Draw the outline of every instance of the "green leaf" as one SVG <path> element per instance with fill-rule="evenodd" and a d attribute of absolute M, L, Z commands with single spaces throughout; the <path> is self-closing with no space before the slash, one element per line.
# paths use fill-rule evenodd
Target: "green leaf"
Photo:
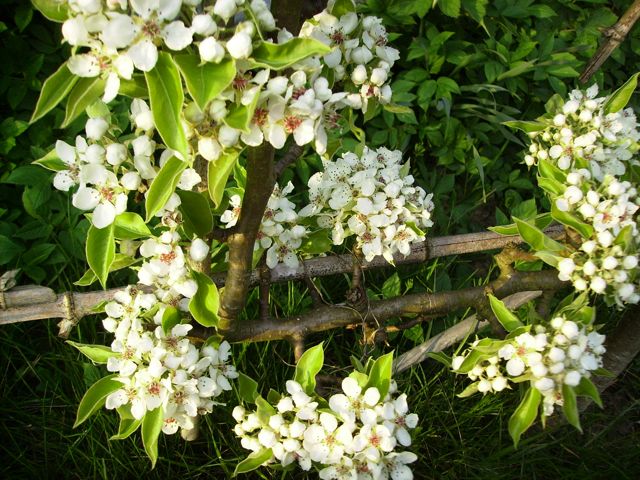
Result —
<path fill-rule="evenodd" d="M 401 281 L 396 271 L 395 273 L 386 280 L 383 285 L 381 289 L 383 296 L 383 298 L 387 299 L 396 297 L 400 295 L 401 291 Z"/>
<path fill-rule="evenodd" d="M 393 356 L 393 352 L 390 352 L 376 359 L 368 373 L 368 381 L 365 388 L 374 387 L 379 390 L 381 398 L 384 398 L 388 392 L 392 374 Z"/>
<path fill-rule="evenodd" d="M 452 358 L 448 355 L 443 352 L 428 352 L 427 355 L 430 358 L 444 365 L 449 368 L 451 368 L 452 362 Z"/>
<path fill-rule="evenodd" d="M 539 251 L 534 253 L 535 256 L 539 258 L 545 263 L 551 266 L 556 267 L 561 259 L 564 257 L 556 255 L 549 252 L 543 251 Z"/>
<path fill-rule="evenodd" d="M 383 109 L 389 112 L 399 114 L 408 114 L 414 112 L 411 108 L 407 106 L 390 103 L 386 103 L 388 104 L 383 104 Z"/>
<path fill-rule="evenodd" d="M 490 227 L 488 229 L 496 233 L 503 235 L 518 235 L 518 230 L 517 226 L 514 222 L 513 224 Z M 543 213 L 535 216 L 535 224 L 537 228 L 543 230 L 552 223 L 553 219 L 549 213 Z"/>
<path fill-rule="evenodd" d="M 268 424 L 270 417 L 277 413 L 274 407 L 265 400 L 262 396 L 258 395 L 255 400 L 255 403 L 257 407 L 256 414 L 261 422 L 264 424 Z"/>
<path fill-rule="evenodd" d="M 100 229 L 91 224 L 87 234 L 86 251 L 87 262 L 99 280 L 103 288 L 106 288 L 106 282 L 110 268 L 115 258 L 114 224 L 112 224 L 104 228 Z"/>
<path fill-rule="evenodd" d="M 546 178 L 553 179 L 562 184 L 566 184 L 567 174 L 563 171 L 556 165 L 549 161 L 545 160 L 538 160 L 538 169 L 540 176 Z"/>
<path fill-rule="evenodd" d="M 569 212 L 560 211 L 557 207 L 555 202 L 551 202 L 551 216 L 557 221 L 572 228 L 580 233 L 582 237 L 588 239 L 592 237 L 594 233 L 594 229 L 593 226 L 583 222 L 573 214 Z"/>
<path fill-rule="evenodd" d="M 228 178 L 239 156 L 239 152 L 235 150 L 230 150 L 222 153 L 220 157 L 217 160 L 209 162 L 208 169 L 208 189 L 210 197 L 217 209 L 220 206 Z"/>
<path fill-rule="evenodd" d="M 511 332 L 520 327 L 524 324 L 506 307 L 504 303 L 493 295 L 489 294 L 490 305 L 492 310 L 501 324 L 507 332 Z"/>
<path fill-rule="evenodd" d="M 574 388 L 576 394 L 580 396 L 585 396 L 590 398 L 601 408 L 603 408 L 603 404 L 598 390 L 594 384 L 589 378 L 582 376 L 581 380 L 578 386 Z"/>
<path fill-rule="evenodd" d="M 332 49 L 323 43 L 317 40 L 309 38 L 294 38 L 282 44 L 276 44 L 268 42 L 261 42 L 253 51 L 251 60 L 258 66 L 269 68 L 275 70 L 281 70 L 289 67 L 294 64 L 311 56 L 328 54 Z"/>
<path fill-rule="evenodd" d="M 158 457 L 158 439 L 162 429 L 164 412 L 162 406 L 147 412 L 142 420 L 142 427 L 141 432 L 144 449 L 152 464 L 152 469 L 154 468 Z"/>
<path fill-rule="evenodd" d="M 89 388 L 81 400 L 79 404 L 75 422 L 73 428 L 77 427 L 85 421 L 94 413 L 105 405 L 107 396 L 119 389 L 124 385 L 114 379 L 118 374 L 113 374 L 99 380 Z"/>
<path fill-rule="evenodd" d="M 513 120 L 515 121 L 508 121 L 502 122 L 502 124 L 513 129 L 517 129 L 527 133 L 531 132 L 535 132 L 544 130 L 547 126 L 542 123 L 533 121 L 519 121 Z"/>
<path fill-rule="evenodd" d="M 298 361 L 296 365 L 294 380 L 300 384 L 305 392 L 310 396 L 314 395 L 316 384 L 315 378 L 321 369 L 324 363 L 324 355 L 323 344 L 321 343 L 305 351 Z"/>
<path fill-rule="evenodd" d="M 629 248 L 633 248 L 634 242 L 633 225 L 627 225 L 620 231 L 614 240 L 614 245 L 620 246 L 624 251 L 629 252 Z"/>
<path fill-rule="evenodd" d="M 132 212 L 125 212 L 116 216 L 114 223 L 115 227 L 114 232 L 114 237 L 118 239 L 137 239 L 151 236 L 151 232 L 140 215 Z"/>
<path fill-rule="evenodd" d="M 456 395 L 459 398 L 466 398 L 473 395 L 478 392 L 478 386 L 479 382 L 474 382 L 466 387 L 462 392 Z"/>
<path fill-rule="evenodd" d="M 334 17 L 340 18 L 341 16 L 351 12 L 355 12 L 355 5 L 353 0 L 336 0 L 330 12 Z"/>
<path fill-rule="evenodd" d="M 109 347 L 102 345 L 83 344 L 67 340 L 66 343 L 79 350 L 79 351 L 93 362 L 97 364 L 106 364 L 110 357 L 119 357 L 120 354 L 112 351 Z"/>
<path fill-rule="evenodd" d="M 514 217 L 519 233 L 524 240 L 535 250 L 540 251 L 548 251 L 552 253 L 559 253 L 566 250 L 564 246 L 549 237 L 536 227 L 530 223 Z"/>
<path fill-rule="evenodd" d="M 177 308 L 170 305 L 166 307 L 162 317 L 162 328 L 165 334 L 168 334 L 173 327 L 181 323 L 181 317 L 180 313 Z"/>
<path fill-rule="evenodd" d="M 574 388 L 568 385 L 564 384 L 562 387 L 563 397 L 563 403 L 562 408 L 564 415 L 569 423 L 581 432 L 583 431 L 580 424 L 576 393 L 574 390 Z"/>
<path fill-rule="evenodd" d="M 438 0 L 438 6 L 443 13 L 448 16 L 456 18 L 460 15 L 461 0 Z"/>
<path fill-rule="evenodd" d="M 132 417 L 130 414 L 126 416 L 121 414 L 120 422 L 119 424 L 118 433 L 110 437 L 109 440 L 123 440 L 127 438 L 136 431 L 140 426 L 142 422 L 142 419 L 139 420 Z M 119 413 L 122 407 L 118 409 Z"/>
<path fill-rule="evenodd" d="M 219 293 L 217 287 L 207 275 L 194 271 L 192 273 L 197 283 L 198 287 L 196 294 L 192 298 L 189 303 L 189 311 L 197 322 L 206 327 L 214 327 L 218 325 Z"/>
<path fill-rule="evenodd" d="M 263 449 L 256 452 L 251 453 L 248 457 L 237 465 L 234 471 L 233 475 L 234 477 L 242 473 L 246 473 L 254 470 L 258 468 L 268 461 L 272 458 L 273 454 L 271 449 Z"/>
<path fill-rule="evenodd" d="M 145 202 L 146 218 L 147 223 L 157 212 L 161 210 L 174 192 L 183 172 L 187 168 L 188 163 L 176 157 L 171 157 L 162 167 L 152 182 Z"/>
<path fill-rule="evenodd" d="M 178 194 L 181 200 L 181 204 L 179 208 L 182 214 L 183 226 L 188 237 L 191 238 L 194 234 L 199 237 L 203 237 L 213 230 L 213 218 L 209 202 L 203 194 L 189 191 L 179 191 Z"/>
<path fill-rule="evenodd" d="M 184 100 L 184 95 L 180 75 L 170 53 L 161 52 L 154 68 L 150 71 L 145 73 L 152 111 L 156 127 L 165 145 L 181 154 L 184 161 L 188 160 L 188 142 L 181 123 L 181 112 Z"/>
<path fill-rule="evenodd" d="M 248 133 L 250 130 L 250 125 L 254 115 L 257 104 L 260 98 L 260 97 L 257 93 L 250 104 L 246 105 L 235 105 L 235 107 L 231 108 L 228 114 L 223 120 L 228 126 Z"/>
<path fill-rule="evenodd" d="M 32 162 L 32 163 L 43 167 L 48 170 L 55 171 L 67 170 L 68 166 L 59 158 L 54 148 L 48 153 L 44 156 Z"/>
<path fill-rule="evenodd" d="M 236 74 L 236 67 L 233 59 L 225 59 L 218 63 L 208 63 L 201 64 L 200 56 L 196 54 L 182 54 L 174 56 L 174 60 L 182 75 L 185 80 L 187 90 L 200 109 L 204 110 L 209 102 L 214 99 L 231 84 Z"/>
<path fill-rule="evenodd" d="M 58 70 L 51 75 L 44 83 L 34 111 L 30 120 L 30 124 L 41 118 L 56 106 L 67 96 L 78 80 L 79 79 L 68 70 L 66 62 L 60 66 Z"/>
<path fill-rule="evenodd" d="M 149 95 L 147 86 L 146 81 L 143 75 L 133 75 L 130 80 L 124 79 L 120 79 L 120 83 L 119 94 L 132 98 L 148 99 Z"/>
<path fill-rule="evenodd" d="M 331 250 L 333 243 L 330 237 L 328 229 L 321 229 L 307 236 L 304 240 L 300 248 L 300 252 L 312 255 L 317 255 L 325 253 Z"/>
<path fill-rule="evenodd" d="M 281 400 L 282 396 L 280 393 L 273 389 L 270 389 L 267 396 L 267 400 L 270 404 L 275 405 Z"/>
<path fill-rule="evenodd" d="M 258 383 L 243 373 L 239 373 L 238 380 L 238 388 L 240 399 L 245 402 L 250 403 L 254 403 L 256 399 L 259 395 L 257 390 L 258 388 Z"/>
<path fill-rule="evenodd" d="M 60 0 L 31 0 L 32 5 L 39 11 L 41 12 L 44 17 L 51 21 L 55 22 L 62 23 L 69 18 L 68 2 Z"/>
<path fill-rule="evenodd" d="M 619 111 L 626 107 L 632 95 L 637 87 L 637 79 L 640 72 L 633 75 L 619 88 L 606 100 L 604 107 L 604 113 L 607 114 L 614 113 Z"/>
<path fill-rule="evenodd" d="M 66 128 L 77 118 L 84 113 L 87 108 L 101 96 L 104 90 L 105 80 L 99 77 L 81 78 L 76 82 L 68 96 L 65 112 L 65 117 L 60 128 Z"/>
<path fill-rule="evenodd" d="M 124 254 L 116 253 L 114 260 L 109 268 L 109 273 L 128 267 L 132 265 L 138 261 L 137 259 Z M 74 283 L 74 285 L 81 286 L 88 286 L 92 284 L 98 280 L 98 279 L 92 269 L 88 269 L 82 277 Z"/>
<path fill-rule="evenodd" d="M 536 389 L 532 387 L 529 387 L 522 401 L 514 412 L 509 420 L 509 432 L 514 442 L 514 447 L 517 448 L 521 436 L 533 423 L 537 415 L 539 406 L 541 399 L 541 393 Z"/>

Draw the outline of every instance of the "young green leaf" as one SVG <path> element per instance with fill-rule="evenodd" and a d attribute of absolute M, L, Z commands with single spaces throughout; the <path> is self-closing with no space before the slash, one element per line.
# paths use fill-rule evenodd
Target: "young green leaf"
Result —
<path fill-rule="evenodd" d="M 148 99 L 149 95 L 147 86 L 145 78 L 143 75 L 133 75 L 130 80 L 124 79 L 120 79 L 120 83 L 119 94 L 132 98 Z"/>
<path fill-rule="evenodd" d="M 60 66 L 60 68 L 49 77 L 45 81 L 43 85 L 34 111 L 30 120 L 30 124 L 41 118 L 56 106 L 67 96 L 78 80 L 79 79 L 68 70 L 66 62 Z"/>
<path fill-rule="evenodd" d="M 109 440 L 123 440 L 127 438 L 135 432 L 140 426 L 143 420 L 138 420 L 134 418 L 121 418 L 119 424 L 118 433 L 110 437 Z"/>
<path fill-rule="evenodd" d="M 110 224 L 109 226 L 99 229 L 92 225 L 90 227 L 87 235 L 86 246 L 86 256 L 89 266 L 100 282 L 103 288 L 106 288 L 106 282 L 110 268 L 115 258 L 114 224 Z"/>
<path fill-rule="evenodd" d="M 76 82 L 68 96 L 65 112 L 65 117 L 60 128 L 66 128 L 77 118 L 84 113 L 87 108 L 100 97 L 104 90 L 105 80 L 99 77 L 93 77 L 91 78 L 81 78 Z"/>
<path fill-rule="evenodd" d="M 99 380 L 89 388 L 81 400 L 79 404 L 75 422 L 73 428 L 77 427 L 85 421 L 106 403 L 107 396 L 122 387 L 122 383 L 115 380 L 116 374 L 112 374 Z"/>
<path fill-rule="evenodd" d="M 168 334 L 173 327 L 181 323 L 181 317 L 180 313 L 177 308 L 171 306 L 167 306 L 163 314 L 162 319 L 162 328 L 165 334 Z"/>
<path fill-rule="evenodd" d="M 109 273 L 131 266 L 139 260 L 130 256 L 116 252 L 114 260 L 109 268 Z M 88 286 L 92 284 L 98 280 L 98 279 L 93 270 L 89 268 L 80 279 L 74 282 L 74 285 L 81 286 Z"/>
<path fill-rule="evenodd" d="M 93 362 L 97 364 L 106 364 L 110 357 L 119 357 L 120 354 L 112 351 L 109 347 L 102 345 L 83 344 L 67 340 L 66 343 L 79 350 L 79 351 Z"/>
<path fill-rule="evenodd" d="M 625 108 L 629 101 L 637 86 L 637 79 L 640 72 L 633 75 L 619 88 L 606 100 L 604 107 L 604 113 L 606 114 L 615 113 Z"/>
<path fill-rule="evenodd" d="M 451 368 L 452 362 L 452 358 L 448 355 L 443 352 L 427 352 L 427 356 L 432 359 L 444 365 L 449 368 Z"/>
<path fill-rule="evenodd" d="M 181 200 L 180 210 L 182 214 L 183 226 L 188 237 L 191 238 L 194 234 L 200 237 L 207 235 L 213 228 L 213 217 L 208 199 L 200 193 L 180 190 L 178 194 Z"/>
<path fill-rule="evenodd" d="M 330 52 L 332 48 L 317 40 L 309 38 L 294 38 L 282 44 L 276 44 L 268 42 L 262 42 L 253 50 L 252 57 L 253 62 L 258 66 L 268 68 L 275 70 L 281 70 L 289 67 L 294 64 L 311 56 L 318 55 L 323 55 Z"/>
<path fill-rule="evenodd" d="M 473 395 L 478 392 L 478 386 L 479 382 L 474 382 L 466 387 L 462 392 L 456 395 L 459 398 L 466 398 Z"/>
<path fill-rule="evenodd" d="M 240 399 L 245 402 L 250 403 L 254 403 L 256 399 L 259 395 L 257 389 L 258 391 L 258 383 L 243 373 L 239 373 L 238 380 L 238 388 Z"/>
<path fill-rule="evenodd" d="M 42 157 L 32 162 L 32 163 L 40 166 L 46 169 L 53 171 L 57 171 L 66 170 L 69 168 L 58 156 L 54 148 Z"/>
<path fill-rule="evenodd" d="M 208 189 L 210 197 L 216 208 L 220 206 L 228 178 L 238 158 L 239 154 L 236 150 L 224 151 L 217 160 L 209 162 L 208 169 Z"/>
<path fill-rule="evenodd" d="M 247 105 L 236 105 L 230 109 L 229 113 L 223 120 L 226 125 L 235 129 L 241 130 L 248 133 L 250 129 L 251 122 L 254 116 L 258 101 L 261 97 L 259 95 L 255 95 L 251 103 Z"/>
<path fill-rule="evenodd" d="M 598 390 L 594 384 L 589 378 L 582 376 L 581 380 L 578 386 L 575 387 L 575 391 L 576 395 L 589 397 L 601 408 L 603 408 L 603 404 Z"/>
<path fill-rule="evenodd" d="M 518 328 L 523 326 L 523 323 L 506 307 L 504 303 L 493 295 L 489 294 L 490 307 L 498 320 L 507 332 L 511 332 Z"/>
<path fill-rule="evenodd" d="M 340 18 L 341 16 L 351 12 L 355 12 L 355 5 L 353 0 L 336 0 L 330 12 L 334 17 Z"/>
<path fill-rule="evenodd" d="M 271 449 L 263 449 L 256 452 L 251 453 L 248 457 L 237 465 L 234 471 L 233 476 L 234 477 L 242 473 L 246 473 L 254 470 L 258 468 L 268 461 L 272 458 L 273 454 Z"/>
<path fill-rule="evenodd" d="M 563 402 L 562 409 L 565 417 L 569 423 L 581 432 L 583 431 L 580 424 L 576 393 L 574 390 L 574 388 L 568 385 L 564 384 L 562 387 L 563 397 Z"/>
<path fill-rule="evenodd" d="M 506 121 L 501 123 L 506 126 L 511 128 L 520 130 L 526 133 L 539 131 L 543 130 L 547 127 L 542 123 L 534 121 L 519 121 L 513 120 L 515 121 Z"/>
<path fill-rule="evenodd" d="M 141 431 L 144 448 L 152 464 L 152 469 L 154 468 L 158 457 L 158 439 L 162 429 L 164 412 L 162 407 L 159 407 L 153 410 L 149 411 L 148 410 L 142 420 L 142 427 Z"/>
<path fill-rule="evenodd" d="M 572 213 L 559 210 L 554 201 L 551 204 L 551 216 L 557 221 L 577 231 L 580 235 L 586 239 L 593 237 L 594 230 L 593 226 L 581 221 L 581 220 Z"/>
<path fill-rule="evenodd" d="M 184 100 L 184 95 L 180 75 L 171 55 L 165 52 L 161 52 L 158 57 L 158 61 L 153 69 L 145 74 L 154 121 L 159 134 L 166 145 L 182 155 L 182 160 L 188 160 L 188 142 L 181 121 L 181 112 Z"/>
<path fill-rule="evenodd" d="M 151 236 L 151 232 L 140 215 L 133 212 L 125 212 L 116 216 L 114 223 L 115 226 L 114 233 L 115 238 L 120 239 L 137 239 Z"/>
<path fill-rule="evenodd" d="M 174 59 L 186 83 L 187 90 L 200 109 L 204 110 L 209 102 L 215 98 L 231 84 L 236 74 L 236 67 L 233 59 L 225 59 L 218 63 L 207 63 L 201 64 L 200 56 L 196 54 L 182 54 L 180 55 L 175 55 Z"/>
<path fill-rule="evenodd" d="M 218 323 L 219 293 L 217 287 L 209 277 L 202 273 L 193 271 L 193 274 L 198 286 L 197 292 L 192 298 L 189 303 L 189 310 L 196 321 L 206 327 L 215 327 Z"/>
<path fill-rule="evenodd" d="M 305 351 L 298 361 L 296 365 L 294 380 L 300 384 L 305 392 L 309 395 L 314 395 L 316 384 L 315 378 L 321 369 L 324 363 L 324 355 L 323 344 L 321 343 Z"/>
<path fill-rule="evenodd" d="M 388 392 L 392 374 L 393 356 L 393 352 L 390 352 L 376 359 L 368 373 L 368 381 L 365 388 L 376 387 L 380 393 L 381 398 L 384 398 Z"/>
<path fill-rule="evenodd" d="M 521 236 L 534 250 L 543 251 L 548 251 L 552 253 L 559 253 L 565 251 L 565 247 L 549 237 L 543 232 L 535 226 L 530 223 L 514 217 L 513 219 L 517 225 L 518 231 Z"/>
<path fill-rule="evenodd" d="M 515 449 L 517 447 L 521 436 L 533 423 L 538 413 L 538 409 L 541 399 L 541 393 L 536 389 L 532 387 L 529 387 L 522 401 L 509 419 L 508 430 L 514 442 Z"/>
<path fill-rule="evenodd" d="M 55 22 L 62 23 L 69 18 L 69 8 L 67 2 L 63 2 L 58 0 L 31 0 L 32 5 L 39 11 L 41 12 L 44 17 L 51 21 Z"/>
<path fill-rule="evenodd" d="M 174 192 L 179 181 L 182 173 L 187 167 L 188 163 L 181 160 L 176 157 L 171 157 L 162 167 L 152 182 L 149 189 L 145 203 L 146 217 L 146 223 L 164 206 Z"/>

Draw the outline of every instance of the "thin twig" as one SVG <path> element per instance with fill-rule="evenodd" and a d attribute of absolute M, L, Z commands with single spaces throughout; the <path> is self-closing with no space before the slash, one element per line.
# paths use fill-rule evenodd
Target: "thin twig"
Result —
<path fill-rule="evenodd" d="M 277 163 L 274 169 L 274 174 L 276 178 L 279 178 L 287 167 L 296 161 L 302 154 L 305 148 L 294 143 L 289 147 L 289 149 Z"/>
<path fill-rule="evenodd" d="M 580 76 L 579 81 L 584 84 L 588 81 L 609 57 L 612 53 L 624 40 L 631 29 L 640 17 L 640 0 L 636 0 L 622 16 L 616 24 L 609 28 L 603 30 L 603 35 L 606 39 L 590 60 Z"/>

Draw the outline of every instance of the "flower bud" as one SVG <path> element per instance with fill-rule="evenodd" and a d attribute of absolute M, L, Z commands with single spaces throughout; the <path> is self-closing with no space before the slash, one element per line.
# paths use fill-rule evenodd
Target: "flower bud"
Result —
<path fill-rule="evenodd" d="M 101 118 L 90 118 L 86 123 L 85 129 L 87 137 L 94 140 L 100 140 L 104 135 L 107 131 L 109 127 L 109 123 L 105 119 Z"/>
<path fill-rule="evenodd" d="M 213 37 L 207 37 L 198 45 L 199 53 L 202 61 L 207 62 L 219 63 L 224 57 L 225 51 L 222 45 Z"/>
<path fill-rule="evenodd" d="M 564 125 L 565 123 L 565 115 L 561 114 L 557 114 L 553 119 L 553 121 L 554 125 L 560 127 Z"/>
<path fill-rule="evenodd" d="M 245 32 L 237 32 L 227 41 L 226 46 L 227 50 L 231 56 L 236 59 L 248 58 L 252 51 L 253 50 L 251 37 Z"/>
<path fill-rule="evenodd" d="M 364 83 L 367 79 L 368 78 L 367 71 L 365 66 L 360 64 L 360 65 L 355 66 L 357 67 L 353 70 L 351 77 L 352 80 L 355 85 L 360 85 Z"/>
<path fill-rule="evenodd" d="M 200 138 L 198 142 L 198 153 L 208 161 L 213 161 L 218 159 L 222 151 L 222 148 L 218 142 L 214 139 L 209 137 Z"/>
<path fill-rule="evenodd" d="M 207 256 L 209 252 L 209 245 L 200 238 L 197 238 L 192 241 L 189 252 L 191 259 L 197 262 L 203 261 Z"/>

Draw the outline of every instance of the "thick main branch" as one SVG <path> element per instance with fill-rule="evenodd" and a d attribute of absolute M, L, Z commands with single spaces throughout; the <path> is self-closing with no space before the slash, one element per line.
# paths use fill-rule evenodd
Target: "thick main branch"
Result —
<path fill-rule="evenodd" d="M 219 310 L 220 322 L 220 330 L 225 331 L 231 328 L 244 307 L 250 282 L 254 245 L 268 200 L 273 190 L 275 182 L 273 157 L 274 153 L 273 147 L 266 143 L 261 146 L 250 150 L 248 155 L 247 166 L 247 181 L 240 215 L 234 233 L 228 237 L 227 241 L 229 248 L 229 267 L 226 275 L 224 292 L 222 296 Z"/>

